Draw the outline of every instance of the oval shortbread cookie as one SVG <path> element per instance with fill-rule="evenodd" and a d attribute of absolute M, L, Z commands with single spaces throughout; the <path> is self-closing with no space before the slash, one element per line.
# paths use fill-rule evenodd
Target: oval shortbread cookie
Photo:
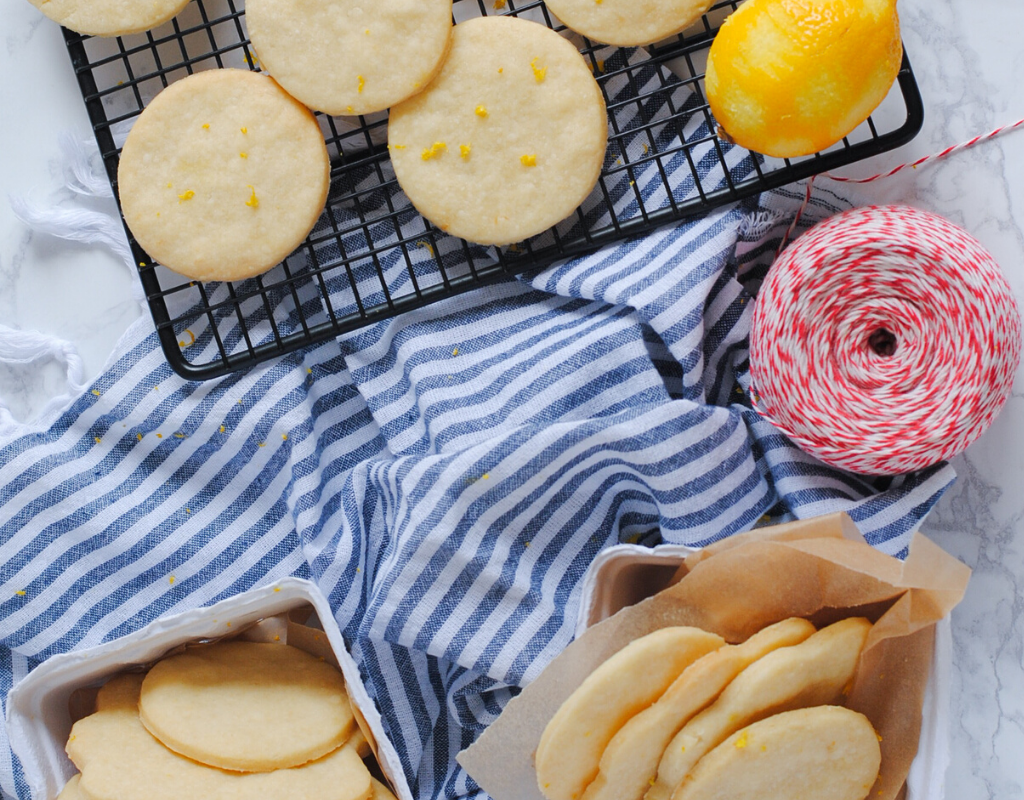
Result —
<path fill-rule="evenodd" d="M 174 753 L 147 732 L 139 719 L 138 704 L 143 675 L 127 674 L 115 678 L 102 688 L 97 699 L 98 712 L 75 723 L 67 747 L 69 757 L 81 771 L 80 792 L 91 800 L 181 800 L 186 797 L 207 800 L 309 800 L 367 800 L 372 794 L 371 776 L 353 748 L 344 745 L 323 758 L 299 767 L 262 773 L 229 772 L 200 764 Z M 250 733 L 254 743 L 266 731 L 254 728 Z"/>
<path fill-rule="evenodd" d="M 330 165 L 324 140 L 314 116 L 279 87 L 271 78 L 244 70 L 220 69 L 198 73 L 172 84 L 155 97 L 136 122 L 124 144 L 118 171 L 119 194 L 124 217 L 138 242 L 159 264 L 199 281 L 238 280 L 264 272 L 282 261 L 303 241 L 321 214 L 328 193 Z"/>
<path fill-rule="evenodd" d="M 82 34 L 110 37 L 142 32 L 148 30 L 172 19 L 188 4 L 189 0 L 148 0 L 144 2 L 128 2 L 124 0 L 29 0 L 49 18 L 70 29 Z"/>
<path fill-rule="evenodd" d="M 767 627 L 740 645 L 722 647 L 700 658 L 684 670 L 657 702 L 628 721 L 609 743 L 600 760 L 600 772 L 583 794 L 582 800 L 641 800 L 657 774 L 659 761 L 670 741 L 690 718 L 714 701 L 737 674 L 761 657 L 774 650 L 800 643 L 816 632 L 814 626 L 806 620 L 793 618 Z"/>
<path fill-rule="evenodd" d="M 391 156 L 398 181 L 417 209 L 440 229 L 475 243 L 500 245 L 513 243 L 538 234 L 570 215 L 583 201 L 598 181 L 607 143 L 607 120 L 602 94 L 583 58 L 573 45 L 541 24 L 502 16 L 476 18 L 455 26 L 450 54 L 437 78 L 423 92 L 391 109 L 388 134 Z"/>
<path fill-rule="evenodd" d="M 742 671 L 726 688 L 714 703 L 689 721 L 670 742 L 660 761 L 656 780 L 645 796 L 647 800 L 668 800 L 685 776 L 700 758 L 740 728 L 779 712 L 836 702 L 855 675 L 861 650 L 871 628 L 870 622 L 862 618 L 852 618 L 838 622 L 819 631 L 799 644 L 778 649 L 764 656 Z"/>
<path fill-rule="evenodd" d="M 340 671 L 298 648 L 276 644 L 232 641 L 199 648 L 162 660 L 151 669 L 142 685 L 139 713 L 146 728 L 167 747 L 198 762 L 224 769 L 259 772 L 296 766 L 325 755 L 347 741 L 356 726 Z"/>
<path fill-rule="evenodd" d="M 620 46 L 637 46 L 651 44 L 686 29 L 701 17 L 711 6 L 713 0 L 598 0 L 546 0 L 546 6 L 569 28 L 595 41 Z"/>
<path fill-rule="evenodd" d="M 848 709 L 832 706 L 822 706 L 783 713 L 753 724 L 730 737 L 700 760 L 674 796 L 680 800 L 865 800 L 879 773 L 881 757 L 877 735 L 867 717 Z"/>
<path fill-rule="evenodd" d="M 655 702 L 681 673 L 694 661 L 724 645 L 724 640 L 718 636 L 692 627 L 667 627 L 631 642 L 594 670 L 561 706 L 545 728 L 535 755 L 536 774 L 541 792 L 551 800 L 577 800 L 597 773 L 602 752 L 617 731 L 632 717 Z"/>
<path fill-rule="evenodd" d="M 249 34 L 263 66 L 290 94 L 313 109 L 337 115 L 363 114 L 383 110 L 423 90 L 440 68 L 449 47 L 452 24 L 452 0 L 246 0 L 246 17 Z"/>

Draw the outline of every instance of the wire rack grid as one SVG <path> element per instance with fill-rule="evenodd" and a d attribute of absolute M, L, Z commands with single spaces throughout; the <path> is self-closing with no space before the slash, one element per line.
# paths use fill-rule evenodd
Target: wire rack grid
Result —
<path fill-rule="evenodd" d="M 591 66 L 609 108 L 609 147 L 597 188 L 572 217 L 538 237 L 503 248 L 477 246 L 443 233 L 418 214 L 398 185 L 387 153 L 387 112 L 351 118 L 317 115 L 331 156 L 331 187 L 325 211 L 307 240 L 279 266 L 257 278 L 239 282 L 202 284 L 184 279 L 155 264 L 127 232 L 159 338 L 172 369 L 189 380 L 212 379 L 523 272 L 544 266 L 765 191 L 893 149 L 914 138 L 923 124 L 923 104 L 906 56 L 894 90 L 871 118 L 830 150 L 800 159 L 765 159 L 721 140 L 705 99 L 703 80 L 707 53 L 721 23 L 741 0 L 720 0 L 688 31 L 650 48 L 621 49 L 597 44 L 567 30 L 539 0 L 453 0 L 454 23 L 479 15 L 507 14 L 543 23 L 573 41 Z M 246 32 L 242 0 L 194 0 L 174 20 L 147 33 L 109 39 L 87 37 L 65 30 L 65 39 L 115 197 L 119 153 L 131 124 L 160 89 L 193 72 L 224 67 L 261 68 Z"/>

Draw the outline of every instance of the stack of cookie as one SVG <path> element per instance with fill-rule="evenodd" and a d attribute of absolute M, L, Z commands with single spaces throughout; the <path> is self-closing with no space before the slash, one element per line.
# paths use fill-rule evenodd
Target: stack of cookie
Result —
<path fill-rule="evenodd" d="M 535 758 L 539 788 L 551 800 L 703 800 L 771 797 L 775 800 L 862 800 L 870 793 L 880 769 L 879 739 L 867 718 L 840 705 L 851 688 L 871 624 L 864 618 L 848 618 L 818 631 L 807 620 L 792 618 L 767 627 L 740 645 L 726 645 L 720 637 L 691 627 L 669 627 L 633 641 L 594 671 L 562 706 L 544 730 Z"/>
<path fill-rule="evenodd" d="M 158 662 L 148 673 L 126 673 L 113 678 L 98 691 L 95 712 L 73 725 L 66 752 L 82 773 L 71 779 L 60 796 L 66 800 L 180 800 L 187 797 L 208 800 L 260 800 L 266 797 L 329 800 L 395 800 L 389 790 L 372 776 L 362 759 L 370 755 L 369 745 L 359 730 L 339 671 L 319 658 L 289 645 L 232 641 L 196 647 Z"/>

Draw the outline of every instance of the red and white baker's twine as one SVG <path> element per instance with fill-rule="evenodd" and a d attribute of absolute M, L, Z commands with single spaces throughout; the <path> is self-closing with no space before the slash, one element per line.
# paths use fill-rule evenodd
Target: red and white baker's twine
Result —
<path fill-rule="evenodd" d="M 962 451 L 990 425 L 1009 395 L 1021 350 L 1021 317 L 1010 289 L 993 257 L 969 234 L 938 216 L 907 206 L 856 208 L 821 223 L 792 244 L 773 265 L 757 298 L 751 336 L 751 395 L 757 410 L 805 450 L 828 464 L 863 475 L 898 474 L 925 468 Z"/>
<path fill-rule="evenodd" d="M 834 181 L 841 182 L 862 184 L 893 176 L 908 168 L 916 168 L 926 163 L 944 158 L 958 152 L 974 146 L 979 143 L 996 137 L 1006 132 L 1011 131 L 1024 125 L 1024 118 L 1013 123 L 1002 126 L 985 134 L 980 135 L 959 144 L 951 146 L 937 153 L 928 155 L 911 162 L 902 164 L 886 172 L 863 178 L 854 178 L 838 176 L 831 173 L 824 173 L 824 176 Z"/>

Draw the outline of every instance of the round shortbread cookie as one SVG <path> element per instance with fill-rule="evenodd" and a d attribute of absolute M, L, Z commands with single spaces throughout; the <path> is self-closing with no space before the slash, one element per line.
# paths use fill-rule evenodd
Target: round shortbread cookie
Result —
<path fill-rule="evenodd" d="M 204 800 L 308 800 L 368 800 L 373 792 L 370 774 L 353 748 L 344 746 L 317 760 L 298 767 L 262 773 L 238 773 L 209 767 L 178 755 L 163 745 L 144 728 L 139 717 L 139 701 L 143 675 L 126 674 L 114 678 L 101 689 L 97 701 L 97 712 L 75 723 L 66 748 L 69 756 L 82 773 L 78 791 L 89 800 L 177 800 L 196 798 Z M 254 728 L 249 732 L 254 745 L 266 733 L 266 729 Z"/>
<path fill-rule="evenodd" d="M 856 673 L 862 648 L 871 629 L 871 623 L 863 618 L 849 618 L 824 628 L 798 644 L 777 649 L 755 661 L 732 680 L 715 702 L 687 722 L 667 746 L 659 763 L 656 780 L 645 795 L 646 800 L 678 800 L 673 793 L 702 756 L 741 728 L 775 713 L 812 706 L 830 704 L 839 700 Z"/>
<path fill-rule="evenodd" d="M 85 800 L 79 787 L 81 775 L 76 773 L 68 781 L 61 792 L 58 796 L 57 800 Z"/>
<path fill-rule="evenodd" d="M 607 118 L 602 94 L 584 59 L 573 45 L 543 25 L 505 16 L 476 18 L 455 26 L 450 54 L 437 78 L 424 92 L 391 109 L 388 133 L 391 157 L 399 183 L 419 211 L 442 230 L 479 244 L 507 245 L 540 233 L 570 215 L 584 200 L 598 181 L 607 143 Z"/>
<path fill-rule="evenodd" d="M 751 725 L 728 738 L 700 760 L 675 793 L 678 800 L 792 800 L 865 800 L 878 776 L 881 759 L 878 737 L 869 720 L 858 712 L 835 706 L 820 706 L 778 714 Z"/>
<path fill-rule="evenodd" d="M 666 627 L 632 641 L 596 668 L 561 706 L 546 726 L 535 753 L 535 762 L 538 785 L 543 795 L 551 800 L 578 800 L 586 787 L 598 773 L 602 752 L 613 737 L 630 719 L 659 699 L 676 678 L 695 661 L 725 645 L 722 637 L 691 627 Z"/>
<path fill-rule="evenodd" d="M 598 0 L 546 0 L 547 7 L 569 28 L 595 41 L 620 46 L 638 46 L 651 44 L 683 31 L 700 18 L 712 5 L 711 0 Z"/>
<path fill-rule="evenodd" d="M 323 210 L 329 188 L 330 166 L 324 139 L 314 116 L 270 78 L 245 70 L 221 69 L 198 73 L 170 85 L 155 98 L 136 121 L 123 147 L 118 172 L 119 196 L 125 220 L 140 245 L 159 263 L 196 281 L 238 280 L 260 274 L 281 262 L 304 240 Z"/>
<path fill-rule="evenodd" d="M 46 16 L 64 26 L 81 34 L 110 37 L 142 32 L 153 28 L 173 18 L 188 4 L 189 0 L 148 0 L 144 2 L 131 2 L 127 0 L 29 0 Z"/>
<path fill-rule="evenodd" d="M 374 778 L 371 778 L 372 788 L 373 789 L 372 800 L 398 800 L 390 790 L 390 789 L 379 781 Z"/>
<path fill-rule="evenodd" d="M 230 641 L 192 650 L 160 661 L 151 669 L 142 685 L 139 714 L 145 727 L 168 748 L 201 763 L 230 770 L 260 772 L 297 766 L 327 754 L 347 741 L 356 726 L 340 671 L 299 649 L 279 644 Z"/>
<path fill-rule="evenodd" d="M 452 25 L 452 0 L 252 0 L 246 0 L 246 17 L 249 34 L 263 66 L 289 93 L 309 107 L 335 115 L 363 114 L 383 110 L 423 90 L 441 67 L 449 47 Z"/>
<path fill-rule="evenodd" d="M 814 625 L 804 619 L 788 619 L 763 629 L 741 645 L 725 646 L 705 655 L 686 668 L 656 702 L 630 719 L 611 740 L 601 756 L 599 774 L 586 788 L 580 800 L 641 800 L 657 775 L 659 761 L 670 741 L 686 722 L 713 702 L 738 673 L 770 651 L 800 643 L 815 633 Z"/>

